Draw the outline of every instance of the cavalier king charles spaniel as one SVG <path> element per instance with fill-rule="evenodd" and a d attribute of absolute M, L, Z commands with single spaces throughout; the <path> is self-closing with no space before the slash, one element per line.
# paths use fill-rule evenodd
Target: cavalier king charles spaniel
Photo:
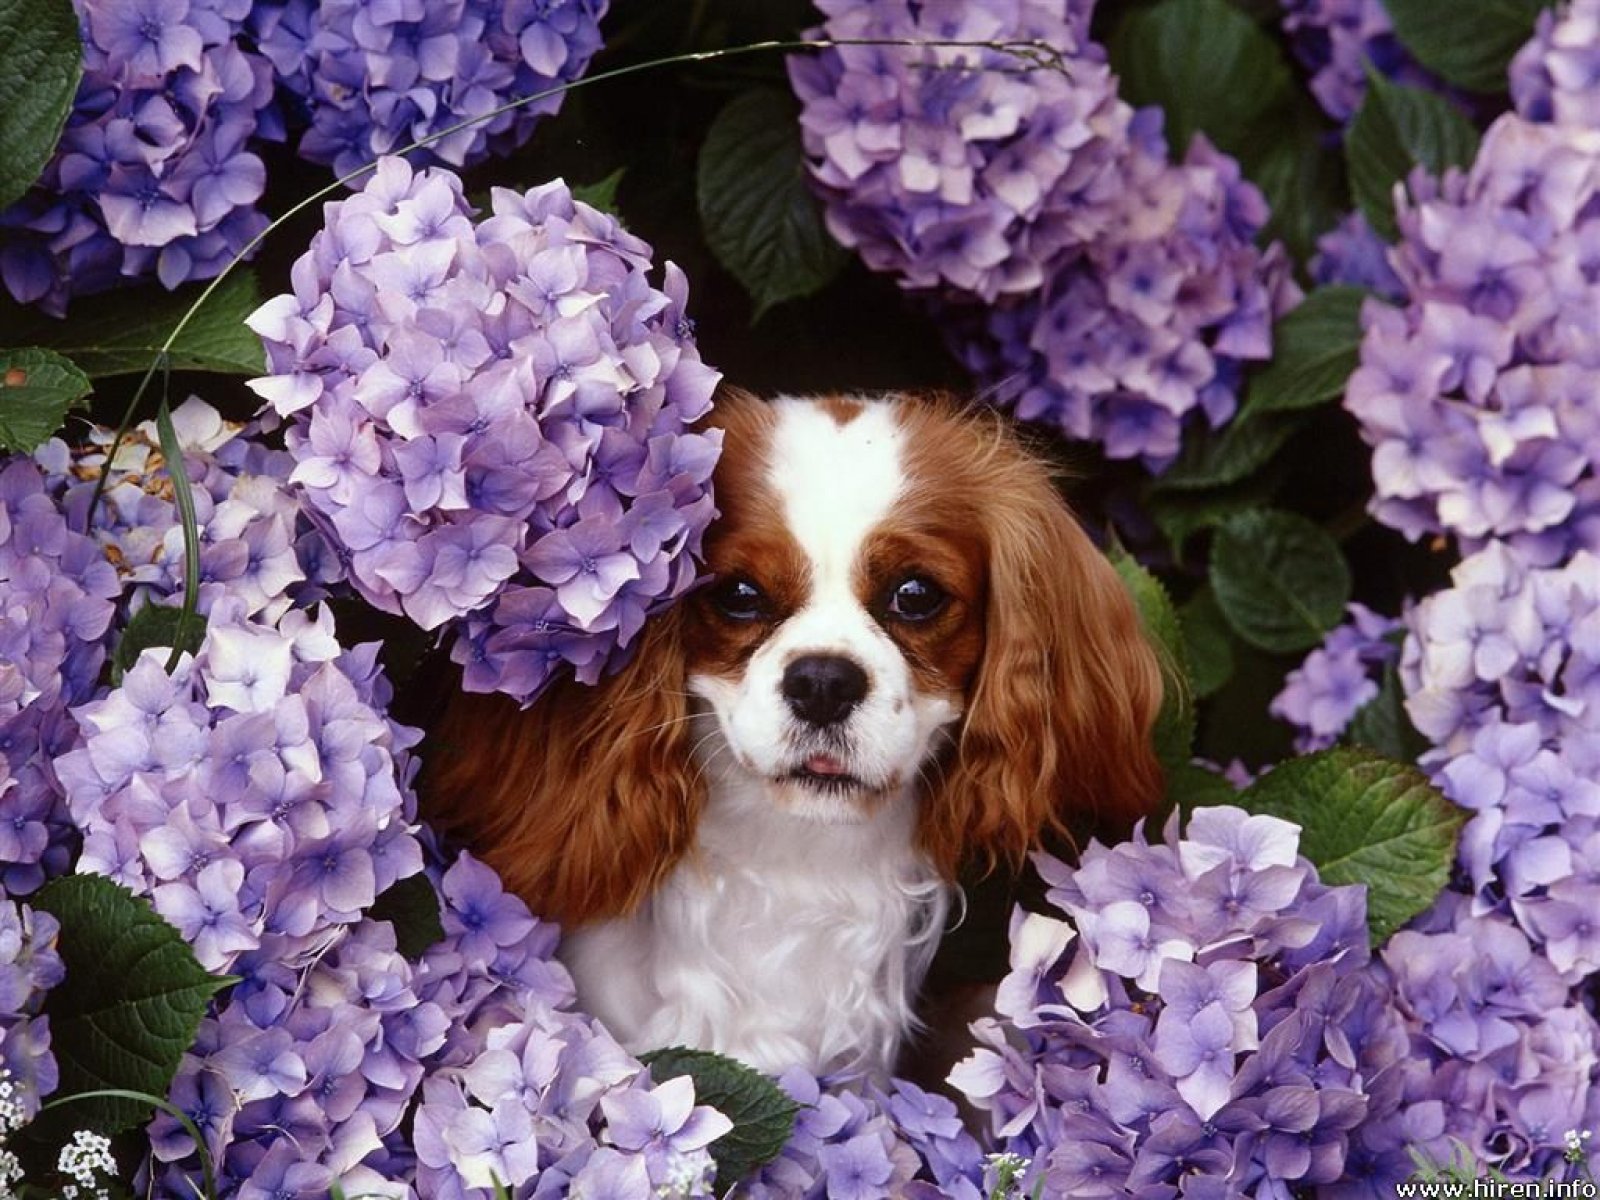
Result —
<path fill-rule="evenodd" d="M 1060 500 L 1049 473 L 994 414 L 923 396 L 762 400 L 729 390 L 709 418 L 725 435 L 714 484 L 720 515 L 705 541 L 710 583 L 647 623 L 630 666 L 597 687 L 557 684 L 526 712 L 501 698 L 463 697 L 451 705 L 428 789 L 433 814 L 470 844 L 538 914 L 561 921 L 568 932 L 559 954 L 575 978 L 580 1004 L 634 1052 L 680 1044 L 718 1050 L 763 1069 L 888 1071 L 915 1020 L 914 999 L 946 924 L 959 866 L 1020 865 L 1043 832 L 1091 828 L 1122 832 L 1155 804 L 1162 787 L 1149 736 L 1162 691 L 1158 664 L 1118 577 Z"/>

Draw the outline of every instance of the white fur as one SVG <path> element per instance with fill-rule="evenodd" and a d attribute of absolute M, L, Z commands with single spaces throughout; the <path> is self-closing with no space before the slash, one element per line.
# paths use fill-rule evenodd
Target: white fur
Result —
<path fill-rule="evenodd" d="M 892 1068 L 901 1039 L 915 1024 L 911 1005 L 943 929 L 950 891 L 914 846 L 917 774 L 961 708 L 949 696 L 920 693 L 903 655 L 853 592 L 852 571 L 867 536 L 891 512 L 904 487 L 902 434 L 887 404 L 872 404 L 845 425 L 809 402 L 783 399 L 778 404 L 768 477 L 811 570 L 806 602 L 754 653 L 740 679 L 691 676 L 689 689 L 701 701 L 694 741 L 709 792 L 693 852 L 634 916 L 574 930 L 561 951 L 578 985 L 580 1001 L 633 1051 L 683 1043 L 726 1052 L 769 1072 L 799 1064 L 817 1072 L 857 1067 L 880 1075 Z M 804 654 L 846 655 L 867 670 L 870 692 L 837 729 L 822 734 L 794 718 L 778 689 L 786 665 Z M 862 786 L 833 792 L 786 776 L 819 752 L 843 761 Z"/>

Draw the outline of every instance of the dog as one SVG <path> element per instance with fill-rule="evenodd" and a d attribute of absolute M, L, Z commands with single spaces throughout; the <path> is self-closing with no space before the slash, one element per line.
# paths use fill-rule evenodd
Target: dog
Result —
<path fill-rule="evenodd" d="M 1163 787 L 1150 736 L 1162 689 L 1159 665 L 1117 574 L 1075 521 L 1044 466 L 995 413 L 936 396 L 757 398 L 727 389 L 709 419 L 725 433 L 713 489 L 720 512 L 704 543 L 710 582 L 646 624 L 629 665 L 597 687 L 558 683 L 525 712 L 501 698 L 460 696 L 444 718 L 442 763 L 424 779 L 433 815 L 488 861 L 537 914 L 563 923 L 561 957 L 575 981 L 579 1002 L 633 1052 L 680 1044 L 720 1051 L 762 1069 L 887 1074 L 916 1023 L 915 996 L 947 922 L 962 865 L 1019 867 L 1043 834 L 1088 826 L 1123 832 L 1156 804 Z"/>

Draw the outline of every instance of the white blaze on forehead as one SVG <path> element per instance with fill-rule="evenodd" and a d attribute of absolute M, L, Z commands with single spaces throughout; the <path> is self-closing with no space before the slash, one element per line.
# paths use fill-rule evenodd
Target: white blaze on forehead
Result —
<path fill-rule="evenodd" d="M 887 403 L 865 401 L 857 415 L 842 424 L 819 404 L 784 397 L 777 402 L 778 414 L 770 450 L 769 482 L 781 502 L 789 529 L 810 562 L 815 589 L 832 591 L 841 580 L 848 584 L 854 562 L 869 532 L 890 514 L 904 485 L 901 470 L 904 435 Z"/>

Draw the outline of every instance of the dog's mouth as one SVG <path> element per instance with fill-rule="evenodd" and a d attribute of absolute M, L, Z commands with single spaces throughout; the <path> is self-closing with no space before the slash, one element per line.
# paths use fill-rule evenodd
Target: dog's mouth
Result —
<path fill-rule="evenodd" d="M 787 773 L 786 779 L 802 783 L 809 787 L 828 792 L 856 791 L 867 787 L 864 781 L 850 770 L 848 763 L 836 756 L 824 753 L 816 753 L 809 756 L 800 764 Z"/>

